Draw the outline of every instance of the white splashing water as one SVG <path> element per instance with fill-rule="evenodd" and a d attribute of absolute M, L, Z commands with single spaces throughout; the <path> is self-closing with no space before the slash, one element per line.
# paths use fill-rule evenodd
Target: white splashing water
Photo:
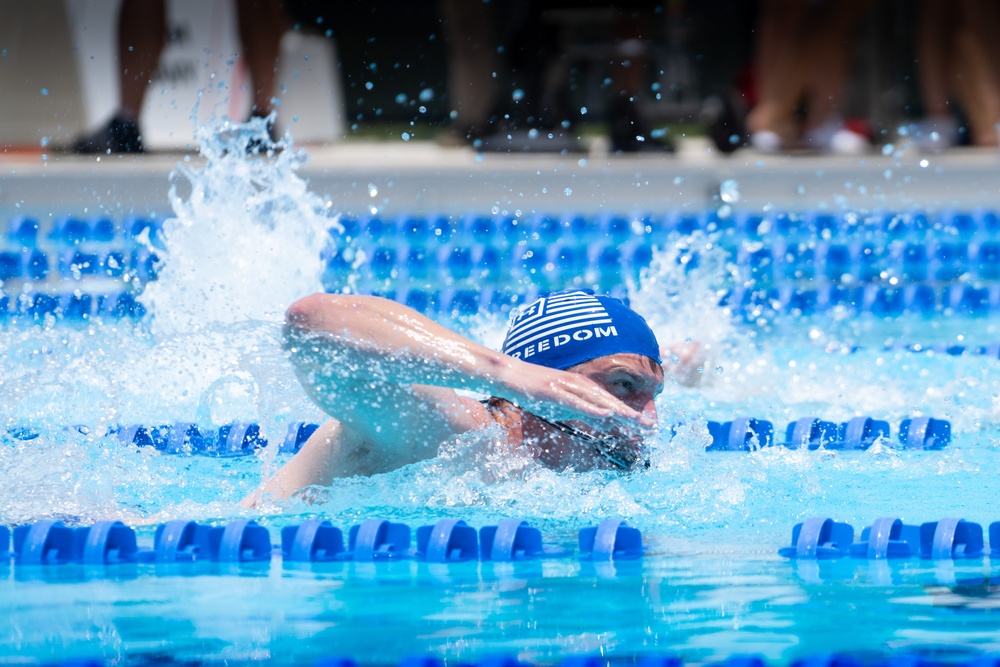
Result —
<path fill-rule="evenodd" d="M 154 333 L 166 334 L 196 330 L 216 323 L 225 324 L 257 320 L 278 321 L 293 300 L 321 289 L 322 251 L 329 238 L 326 230 L 338 224 L 329 214 L 330 207 L 295 174 L 306 158 L 302 151 L 295 150 L 290 135 L 277 142 L 273 149 L 248 157 L 255 147 L 271 145 L 265 119 L 254 119 L 242 125 L 226 121 L 198 129 L 196 136 L 204 163 L 200 166 L 179 165 L 169 193 L 175 216 L 164 223 L 165 255 L 159 279 L 149 284 L 141 299 L 154 315 Z"/>
<path fill-rule="evenodd" d="M 170 193 L 176 216 L 165 223 L 160 280 L 150 283 L 141 299 L 154 314 L 152 326 L 127 322 L 54 323 L 12 331 L 0 341 L 0 351 L 10 362 L 0 373 L 0 424 L 37 433 L 32 440 L 0 437 L 0 477 L 25 483 L 4 485 L 0 492 L 0 520 L 18 523 L 45 517 L 64 517 L 81 521 L 187 511 L 193 516 L 232 513 L 236 501 L 255 486 L 260 465 L 257 459 L 228 465 L 212 459 L 175 457 L 120 446 L 112 432 L 116 425 L 195 422 L 205 431 L 233 421 L 259 422 L 266 437 L 280 441 L 290 420 L 319 418 L 300 387 L 280 346 L 280 322 L 285 309 L 293 300 L 321 289 L 322 250 L 335 223 L 323 202 L 296 173 L 305 158 L 286 136 L 272 151 L 251 157 L 246 151 L 251 142 L 268 142 L 265 122 L 257 119 L 245 125 L 221 124 L 197 131 L 203 157 L 199 163 L 178 167 Z M 86 436 L 65 427 L 78 424 L 87 426 Z"/>
<path fill-rule="evenodd" d="M 750 346 L 749 332 L 737 325 L 730 310 L 720 304 L 721 297 L 732 284 L 736 272 L 729 259 L 729 254 L 710 237 L 698 233 L 674 239 L 670 244 L 654 249 L 651 265 L 641 271 L 639 284 L 629 284 L 629 297 L 632 307 L 644 316 L 660 342 L 664 367 L 668 375 L 674 376 L 681 385 L 710 386 L 729 360 L 744 353 Z"/>

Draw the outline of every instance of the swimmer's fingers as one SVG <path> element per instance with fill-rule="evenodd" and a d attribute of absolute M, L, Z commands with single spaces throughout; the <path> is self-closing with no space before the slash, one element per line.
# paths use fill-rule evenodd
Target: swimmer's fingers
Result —
<path fill-rule="evenodd" d="M 650 427 L 655 424 L 640 412 L 633 409 L 592 380 L 573 374 L 573 387 L 575 399 L 572 406 L 578 410 L 578 414 L 570 418 L 577 418 L 598 427 L 621 425 L 629 428 L 638 427 Z"/>
<path fill-rule="evenodd" d="M 535 367 L 520 375 L 514 387 L 514 396 L 506 396 L 523 407 L 545 418 L 554 420 L 579 419 L 597 426 L 603 426 L 612 423 L 651 425 L 644 423 L 649 420 L 641 413 L 631 408 L 592 380 L 582 375 L 540 367 Z"/>

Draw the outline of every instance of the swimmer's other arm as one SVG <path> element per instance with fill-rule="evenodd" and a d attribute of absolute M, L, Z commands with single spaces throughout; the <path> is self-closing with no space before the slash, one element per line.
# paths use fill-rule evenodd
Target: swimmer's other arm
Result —
<path fill-rule="evenodd" d="M 259 492 L 284 499 L 305 486 L 329 484 L 336 477 L 383 472 L 435 455 L 440 444 L 450 437 L 488 425 L 490 417 L 480 402 L 458 395 L 457 389 L 501 397 L 552 420 L 581 419 L 599 426 L 609 421 L 644 424 L 644 417 L 585 376 L 523 362 L 464 338 L 403 305 L 380 297 L 316 294 L 295 302 L 286 313 L 285 344 L 301 383 L 313 401 L 332 417 L 313 435 L 296 456 L 244 504 L 256 504 Z"/>

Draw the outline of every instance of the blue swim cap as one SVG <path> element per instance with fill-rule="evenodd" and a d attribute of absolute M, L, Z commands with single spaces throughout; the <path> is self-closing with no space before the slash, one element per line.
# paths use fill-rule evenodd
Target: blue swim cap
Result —
<path fill-rule="evenodd" d="M 518 313 L 508 331 L 501 352 L 531 363 L 562 370 L 599 357 L 622 353 L 632 353 L 646 356 L 661 364 L 659 347 L 654 334 L 644 319 L 618 299 L 582 290 L 569 290 L 553 293 L 538 299 Z"/>

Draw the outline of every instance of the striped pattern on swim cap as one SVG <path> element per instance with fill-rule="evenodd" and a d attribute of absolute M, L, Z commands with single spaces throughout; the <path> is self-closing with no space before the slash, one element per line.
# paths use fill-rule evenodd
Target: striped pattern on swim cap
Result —
<path fill-rule="evenodd" d="M 539 298 L 517 314 L 508 332 L 502 348 L 503 353 L 533 363 L 553 368 L 564 369 L 589 360 L 618 353 L 632 353 L 644 355 L 660 362 L 659 348 L 654 335 L 643 318 L 617 299 L 581 290 L 570 290 L 555 293 Z"/>

